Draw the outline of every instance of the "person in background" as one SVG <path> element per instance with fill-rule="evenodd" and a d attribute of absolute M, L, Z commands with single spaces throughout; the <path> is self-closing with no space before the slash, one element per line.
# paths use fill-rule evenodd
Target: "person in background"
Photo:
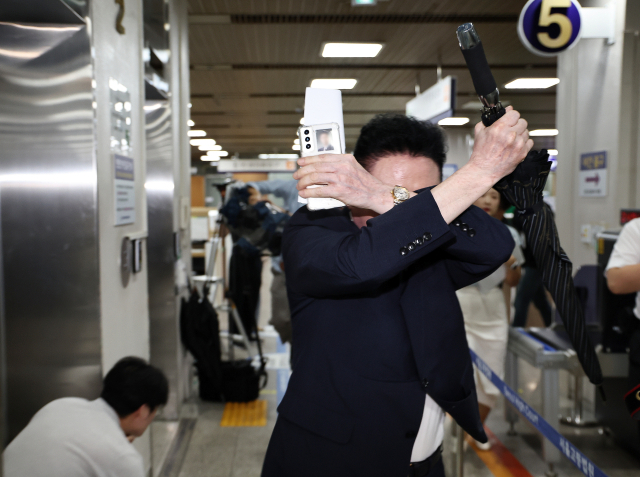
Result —
<path fill-rule="evenodd" d="M 548 327 L 552 324 L 552 309 L 546 294 L 546 290 L 542 281 L 542 276 L 537 266 L 535 259 L 531 250 L 526 243 L 522 244 L 525 261 L 523 268 L 523 276 L 518 285 L 514 304 L 515 310 L 514 318 L 512 324 L 515 327 L 525 327 L 527 322 L 529 307 L 531 301 L 541 314 L 545 326 Z"/>
<path fill-rule="evenodd" d="M 273 278 L 270 290 L 272 299 L 272 316 L 269 323 L 274 326 L 283 343 L 292 342 L 292 330 L 289 306 L 286 289 L 286 280 L 282 255 L 273 256 L 271 267 Z M 284 207 L 290 215 L 304 205 L 298 201 L 297 181 L 292 179 L 280 180 L 279 179 L 247 183 L 250 196 L 249 203 L 253 204 L 260 200 L 262 195 L 271 194 L 284 200 Z"/>
<path fill-rule="evenodd" d="M 633 310 L 633 318 L 630 322 L 629 361 L 629 389 L 633 389 L 640 384 L 640 252 L 640 218 L 629 221 L 623 228 L 616 242 L 605 271 L 608 287 L 613 294 L 625 294 L 636 293 L 636 304 Z M 640 422 L 638 422 L 638 431 L 640 436 Z"/>
<path fill-rule="evenodd" d="M 168 397 L 168 382 L 162 371 L 135 357 L 127 357 L 118 361 L 105 377 L 101 397 L 93 401 L 73 397 L 58 399 L 48 404 L 38 411 L 27 426 L 4 450 L 4 477 L 146 477 L 142 457 L 131 444 L 135 438 L 141 436 L 153 420 L 159 408 L 167 403 Z"/>
<path fill-rule="evenodd" d="M 514 251 L 508 261 L 489 276 L 479 282 L 461 289 L 456 292 L 463 314 L 467 339 L 470 348 L 478 354 L 500 378 L 504 378 L 504 370 L 509 327 L 508 308 L 502 286 L 513 287 L 519 283 L 521 273 L 520 266 L 524 260 L 517 231 L 506 225 L 515 242 Z M 485 375 L 474 367 L 474 374 L 481 421 L 484 423 L 498 399 L 500 392 Z M 482 209 L 495 219 L 502 221 L 507 204 L 498 191 L 492 188 L 473 204 Z M 490 441 L 484 444 L 475 442 L 479 449 L 488 451 L 491 447 Z"/>

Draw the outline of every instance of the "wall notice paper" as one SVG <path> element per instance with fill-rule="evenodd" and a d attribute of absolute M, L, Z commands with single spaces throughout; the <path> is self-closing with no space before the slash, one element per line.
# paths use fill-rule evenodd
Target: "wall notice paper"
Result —
<path fill-rule="evenodd" d="M 607 196 L 607 151 L 594 152 L 582 154 L 580 158 L 579 184 L 579 196 L 584 197 L 603 197 Z"/>
<path fill-rule="evenodd" d="M 341 91 L 333 89 L 324 89 L 307 87 L 305 94 L 305 104 L 304 113 L 305 125 L 311 126 L 316 125 L 332 123 L 337 123 L 339 127 L 341 143 L 341 153 L 345 154 L 345 138 Z M 332 200 L 332 207 L 343 207 L 345 204 L 337 200 Z M 307 199 L 298 196 L 298 201 L 307 205 Z"/>
<path fill-rule="evenodd" d="M 136 218 L 135 203 L 134 159 L 114 153 L 114 164 L 115 178 L 114 182 L 115 218 L 115 226 L 124 225 L 134 223 Z"/>

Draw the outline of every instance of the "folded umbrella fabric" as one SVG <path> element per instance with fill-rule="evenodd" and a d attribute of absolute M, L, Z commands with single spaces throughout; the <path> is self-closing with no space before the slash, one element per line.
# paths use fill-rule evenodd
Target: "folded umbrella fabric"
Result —
<path fill-rule="evenodd" d="M 559 237 L 551 209 L 543 200 L 543 190 L 551 167 L 546 150 L 530 152 L 525 159 L 510 175 L 505 177 L 494 186 L 517 210 L 515 219 L 519 222 L 525 234 L 528 246 L 532 251 L 546 287 L 553 297 L 558 310 L 585 374 L 594 385 L 601 386 L 603 381 L 600 365 L 592 343 L 587 333 L 583 311 L 576 293 L 572 276 L 572 263 L 560 245 Z"/>

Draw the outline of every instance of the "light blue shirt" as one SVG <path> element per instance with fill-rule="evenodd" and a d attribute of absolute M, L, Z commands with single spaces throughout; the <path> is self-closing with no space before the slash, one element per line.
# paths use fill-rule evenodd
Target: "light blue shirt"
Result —
<path fill-rule="evenodd" d="M 297 180 L 293 179 L 274 179 L 276 180 L 271 180 L 256 182 L 250 182 L 246 185 L 254 188 L 262 194 L 272 194 L 284 200 L 285 209 L 291 214 L 292 214 L 305 204 L 298 202 Z"/>
<path fill-rule="evenodd" d="M 305 204 L 298 202 L 297 180 L 293 179 L 277 179 L 271 180 L 247 183 L 247 186 L 252 187 L 262 194 L 271 194 L 283 199 L 285 208 L 288 212 L 292 214 Z M 275 273 L 282 273 L 280 266 L 282 259 L 282 255 L 272 257 L 272 271 Z"/>

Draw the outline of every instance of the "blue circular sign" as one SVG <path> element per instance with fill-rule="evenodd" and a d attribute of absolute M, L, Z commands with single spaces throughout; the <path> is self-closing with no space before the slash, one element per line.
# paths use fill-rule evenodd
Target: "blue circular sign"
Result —
<path fill-rule="evenodd" d="M 521 41 L 527 49 L 539 56 L 555 56 L 575 45 L 580 40 L 581 26 L 581 7 L 577 0 L 529 0 L 521 12 L 518 24 L 518 33 Z"/>

